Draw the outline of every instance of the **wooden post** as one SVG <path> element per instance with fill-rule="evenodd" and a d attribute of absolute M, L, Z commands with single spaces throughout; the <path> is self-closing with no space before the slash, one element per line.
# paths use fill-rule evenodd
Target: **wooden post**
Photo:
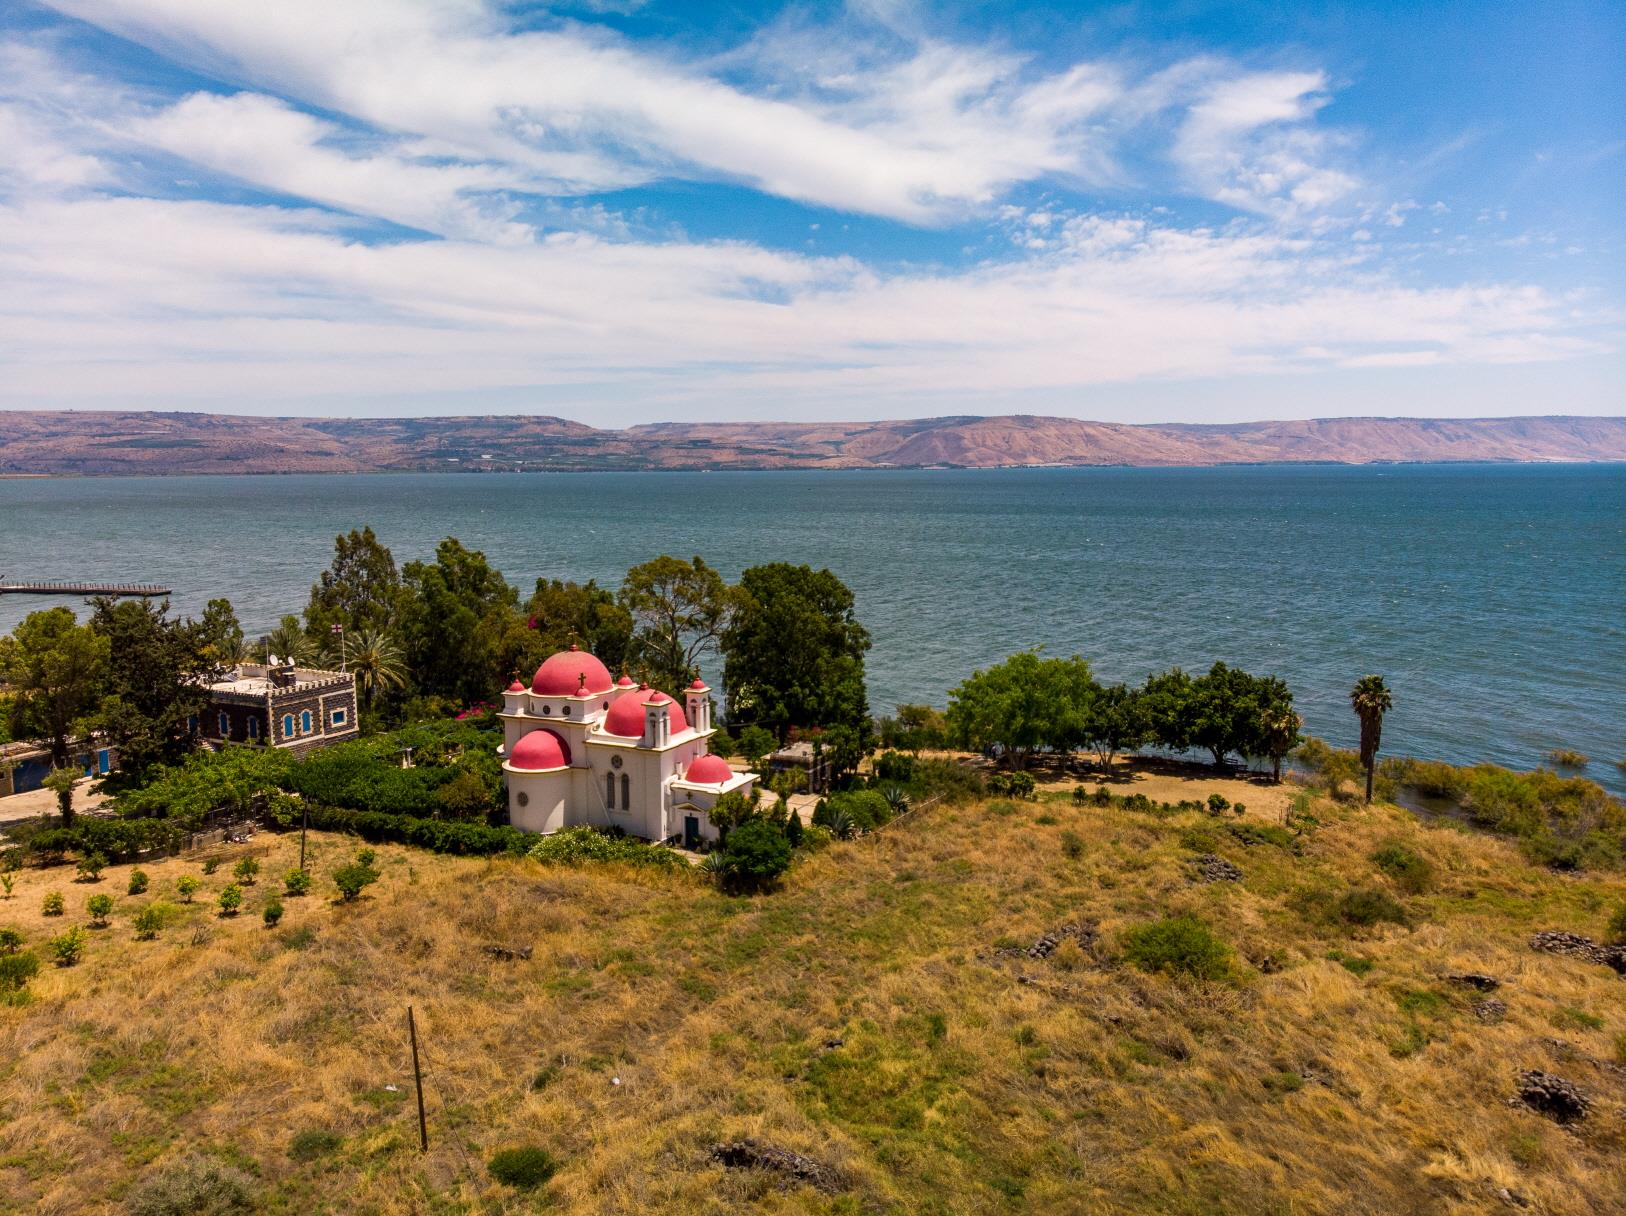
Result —
<path fill-rule="evenodd" d="M 409 1005 L 407 1010 L 413 1063 L 420 1134 L 420 1150 L 426 1153 L 428 1149 L 428 1140 L 424 1101 L 413 1008 Z"/>
<path fill-rule="evenodd" d="M 303 816 L 302 825 L 299 869 L 303 872 L 306 868 L 306 833 L 308 828 L 309 802 L 302 799 L 303 805 Z"/>

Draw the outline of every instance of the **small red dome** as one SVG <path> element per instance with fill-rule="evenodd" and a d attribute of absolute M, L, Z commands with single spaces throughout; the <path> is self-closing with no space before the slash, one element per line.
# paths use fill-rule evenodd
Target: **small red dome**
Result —
<path fill-rule="evenodd" d="M 553 732 L 544 728 L 528 733 L 515 743 L 509 754 L 508 763 L 513 769 L 531 772 L 554 770 L 567 766 L 570 761 L 570 751 L 566 741 Z"/>
<path fill-rule="evenodd" d="M 705 784 L 720 785 L 732 780 L 735 774 L 729 765 L 719 756 L 708 754 L 700 757 L 690 764 L 684 775 L 684 780 L 697 784 Z"/>
<path fill-rule="evenodd" d="M 707 687 L 701 679 L 697 677 L 693 681 L 689 687 L 692 690 L 697 690 L 702 691 L 707 690 Z"/>
<path fill-rule="evenodd" d="M 524 686 L 516 677 L 508 687 L 507 691 L 511 693 L 524 691 Z"/>
<path fill-rule="evenodd" d="M 640 738 L 645 733 L 645 703 L 663 704 L 667 706 L 671 734 L 676 735 L 689 727 L 680 705 L 658 690 L 638 690 L 621 696 L 613 703 L 604 720 L 603 727 L 607 733 L 626 738 Z"/>
<path fill-rule="evenodd" d="M 628 675 L 624 674 L 615 682 L 617 687 L 631 688 L 636 686 L 633 680 Z"/>
<path fill-rule="evenodd" d="M 604 664 L 592 655 L 573 646 L 568 650 L 557 653 L 545 660 L 536 672 L 531 685 L 533 693 L 548 696 L 573 696 L 584 690 L 592 695 L 608 691 L 613 687 L 613 679 Z"/>

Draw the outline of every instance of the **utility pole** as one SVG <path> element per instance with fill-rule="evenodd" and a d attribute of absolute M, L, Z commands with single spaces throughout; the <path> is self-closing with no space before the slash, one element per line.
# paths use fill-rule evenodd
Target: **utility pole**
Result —
<path fill-rule="evenodd" d="M 413 1008 L 409 1005 L 407 1010 L 414 1074 L 420 1135 L 420 1151 L 426 1153 L 428 1149 L 428 1140 L 423 1091 Z"/>
<path fill-rule="evenodd" d="M 303 813 L 300 846 L 300 858 L 299 869 L 303 872 L 306 868 L 306 835 L 308 830 L 309 808 L 309 802 L 301 797 Z"/>

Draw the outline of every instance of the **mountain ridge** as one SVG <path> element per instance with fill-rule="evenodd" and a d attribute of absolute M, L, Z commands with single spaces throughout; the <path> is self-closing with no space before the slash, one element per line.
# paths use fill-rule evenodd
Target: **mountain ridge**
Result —
<path fill-rule="evenodd" d="M 179 412 L 103 411 L 11 411 L 0 434 L 0 476 L 246 473 L 348 473 L 408 471 L 542 471 L 826 468 L 1114 466 L 1160 467 L 1279 463 L 1626 462 L 1626 417 L 1538 416 L 1468 419 L 1357 417 L 1228 423 L 1123 423 L 1034 415 L 957 416 L 865 422 L 660 422 L 613 430 L 546 415 L 474 415 L 454 417 L 352 419 L 244 416 Z"/>

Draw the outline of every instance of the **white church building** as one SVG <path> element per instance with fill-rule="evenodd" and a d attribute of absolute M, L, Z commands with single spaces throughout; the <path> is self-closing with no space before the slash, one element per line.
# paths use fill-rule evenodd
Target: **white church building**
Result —
<path fill-rule="evenodd" d="M 724 794 L 737 791 L 750 796 L 757 774 L 734 771 L 723 759 L 709 754 L 708 741 L 714 733 L 710 689 L 698 678 L 684 693 L 683 702 L 624 676 L 616 681 L 598 658 L 574 646 L 543 661 L 528 688 L 516 679 L 506 690 L 501 718 L 506 729 L 502 756 L 511 825 L 526 831 L 549 833 L 579 825 L 622 829 L 629 835 L 657 841 L 676 840 L 690 847 L 719 836 L 707 813 Z"/>

